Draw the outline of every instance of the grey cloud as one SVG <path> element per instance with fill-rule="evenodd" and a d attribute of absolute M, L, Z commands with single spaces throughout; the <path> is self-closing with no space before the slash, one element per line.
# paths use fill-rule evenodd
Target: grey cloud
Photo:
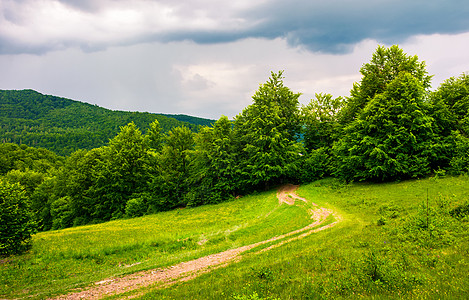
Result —
<path fill-rule="evenodd" d="M 420 34 L 449 33 L 459 33 L 469 31 L 469 4 L 464 0 L 444 1 L 440 0 L 412 1 L 407 0 L 377 1 L 339 1 L 277 1 L 255 11 L 248 12 L 251 18 L 269 17 L 257 28 L 258 35 L 267 37 L 283 36 L 293 45 L 302 45 L 308 49 L 315 51 L 336 53 L 349 51 L 353 45 L 365 39 L 374 39 L 388 44 L 404 42 L 409 37 Z"/>
<path fill-rule="evenodd" d="M 180 20 L 189 20 L 187 23 L 164 26 L 160 28 L 149 23 L 131 36 L 124 35 L 120 38 L 98 40 L 94 39 L 87 40 L 72 31 L 65 36 L 53 37 L 44 36 L 44 42 L 30 43 L 15 37 L 15 33 L 0 30 L 0 53 L 39 53 L 71 47 L 77 47 L 87 51 L 100 50 L 110 46 L 157 42 L 167 42 L 189 40 L 202 44 L 211 44 L 231 42 L 247 38 L 285 38 L 291 46 L 301 46 L 314 52 L 333 53 L 348 53 L 356 43 L 367 39 L 371 39 L 388 44 L 402 43 L 412 36 L 438 33 L 447 34 L 469 32 L 469 5 L 466 0 L 391 0 L 371 1 L 359 0 L 355 1 L 341 0 L 320 1 L 300 0 L 287 1 L 281 0 L 267 1 L 259 5 L 247 5 L 243 8 L 233 9 L 221 1 L 202 0 L 185 3 L 164 0 L 138 2 L 140 9 L 146 5 L 158 3 L 170 9 L 173 15 Z M 71 9 L 83 11 L 89 16 L 99 17 L 99 13 L 115 6 L 132 7 L 134 2 L 127 0 L 60 0 Z M 15 14 L 5 6 L 0 13 L 0 21 L 21 24 L 27 23 L 27 16 L 20 13 Z M 21 0 L 15 8 L 32 4 L 29 0 Z M 207 21 L 211 25 L 201 26 L 190 20 Z M 99 28 L 105 28 L 111 24 L 99 24 L 99 20 L 95 20 Z M 93 37 L 94 32 L 88 32 Z"/>
<path fill-rule="evenodd" d="M 92 13 L 93 12 L 99 11 L 100 9 L 103 5 L 103 1 L 83 0 L 60 0 L 60 2 L 61 2 L 69 6 L 69 7 Z"/>

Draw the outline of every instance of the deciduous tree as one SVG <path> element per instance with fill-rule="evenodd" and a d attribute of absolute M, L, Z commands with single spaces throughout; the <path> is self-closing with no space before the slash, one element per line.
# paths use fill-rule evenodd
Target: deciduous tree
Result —
<path fill-rule="evenodd" d="M 24 189 L 20 184 L 16 183 L 13 184 L 0 179 L 0 256 L 6 256 L 14 254 L 22 253 L 30 247 L 31 239 L 31 235 L 36 231 L 36 225 L 33 219 L 33 215 L 30 209 L 29 200 Z"/>
<path fill-rule="evenodd" d="M 237 146 L 237 154 L 238 170 L 241 180 L 241 186 L 254 186 L 274 184 L 280 182 L 284 179 L 294 177 L 297 166 L 298 157 L 303 150 L 298 140 L 300 130 L 298 93 L 293 93 L 289 88 L 284 86 L 282 72 L 272 73 L 268 81 L 260 86 L 259 90 L 253 95 L 253 104 L 244 109 L 242 113 L 235 118 L 234 126 L 235 142 Z"/>
<path fill-rule="evenodd" d="M 408 73 L 413 77 L 421 84 L 422 88 L 426 91 L 430 88 L 431 77 L 426 70 L 426 63 L 419 61 L 417 56 L 410 56 L 405 53 L 398 46 L 394 45 L 388 48 L 380 46 L 376 49 L 369 63 L 364 64 L 360 71 L 362 78 L 360 82 L 354 84 L 351 92 L 351 96 L 347 99 L 346 104 L 340 115 L 340 121 L 347 124 L 357 118 L 361 110 L 376 96 L 384 92 L 389 84 L 402 72 Z"/>
<path fill-rule="evenodd" d="M 409 72 L 402 72 L 387 85 L 384 92 L 376 95 L 364 108 L 353 122 L 344 129 L 344 137 L 335 144 L 335 153 L 337 158 L 336 175 L 349 180 L 366 180 L 383 181 L 424 176 L 430 172 L 430 160 L 434 136 L 433 131 L 433 120 L 428 114 L 424 102 L 425 92 L 423 84 Z"/>

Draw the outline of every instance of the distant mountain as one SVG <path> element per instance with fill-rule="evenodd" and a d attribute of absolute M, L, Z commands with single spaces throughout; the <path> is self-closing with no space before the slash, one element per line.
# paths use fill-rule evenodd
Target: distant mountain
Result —
<path fill-rule="evenodd" d="M 45 148 L 62 155 L 67 155 L 79 149 L 90 149 L 103 146 L 120 131 L 120 126 L 124 126 L 133 121 L 145 133 L 150 123 L 157 119 L 163 132 L 167 132 L 172 128 L 179 126 L 186 126 L 196 132 L 201 125 L 210 125 L 216 121 L 212 120 L 184 115 L 171 115 L 151 113 L 116 111 L 107 109 L 94 105 L 73 100 L 49 95 L 44 95 L 33 90 L 0 90 L 0 142 L 7 142 Z"/>

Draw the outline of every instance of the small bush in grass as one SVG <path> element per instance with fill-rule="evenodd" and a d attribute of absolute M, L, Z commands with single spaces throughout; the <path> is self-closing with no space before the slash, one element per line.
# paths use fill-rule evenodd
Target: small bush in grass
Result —
<path fill-rule="evenodd" d="M 234 294 L 233 299 L 238 300 L 279 300 L 279 298 L 274 298 L 270 297 L 264 298 L 259 296 L 257 292 L 254 292 L 250 295 L 235 295 Z"/>
<path fill-rule="evenodd" d="M 469 221 L 469 202 L 466 203 L 461 205 L 460 205 L 450 210 L 449 213 L 453 218 L 464 221 Z"/>
<path fill-rule="evenodd" d="M 144 198 L 142 197 L 138 197 L 140 198 L 135 198 L 128 200 L 126 204 L 125 211 L 126 216 L 132 218 L 132 217 L 136 217 L 143 216 L 147 211 L 147 206 L 148 206 Z"/>
<path fill-rule="evenodd" d="M 365 255 L 359 262 L 356 269 L 356 274 L 360 279 L 361 284 L 365 289 L 374 290 L 383 290 L 393 291 L 394 289 L 398 289 L 404 291 L 412 289 L 416 285 L 422 284 L 421 280 L 412 275 L 407 274 L 399 262 L 388 258 L 381 254 L 372 251 Z"/>
<path fill-rule="evenodd" d="M 453 200 L 449 198 L 442 198 L 437 201 L 436 205 L 431 205 L 424 204 L 420 205 L 417 214 L 408 218 L 401 227 L 399 237 L 401 241 L 405 240 L 414 242 L 421 246 L 428 248 L 440 248 L 444 246 L 452 245 L 456 239 L 457 234 L 466 230 L 467 226 L 457 220 L 462 220 L 458 217 L 465 214 L 465 205 L 460 205 L 452 209 L 450 209 Z"/>
<path fill-rule="evenodd" d="M 386 218 L 382 216 L 377 220 L 377 224 L 378 226 L 382 226 L 386 224 Z"/>
<path fill-rule="evenodd" d="M 268 281 L 270 281 L 274 280 L 275 277 L 271 269 L 267 267 L 263 267 L 258 269 L 253 269 L 254 275 L 254 277 Z"/>

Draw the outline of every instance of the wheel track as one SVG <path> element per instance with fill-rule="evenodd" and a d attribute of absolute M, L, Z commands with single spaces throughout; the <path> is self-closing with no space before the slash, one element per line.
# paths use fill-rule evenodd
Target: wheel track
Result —
<path fill-rule="evenodd" d="M 180 263 L 170 267 L 138 272 L 121 277 L 110 278 L 94 283 L 94 285 L 83 290 L 77 291 L 51 299 L 57 300 L 92 299 L 99 299 L 107 296 L 116 295 L 140 289 L 152 285 L 158 284 L 160 288 L 164 288 L 179 282 L 187 281 L 203 274 L 240 260 L 242 253 L 260 246 L 270 243 L 275 243 L 267 247 L 253 252 L 253 254 L 260 254 L 264 252 L 281 246 L 292 241 L 300 239 L 320 231 L 330 228 L 338 223 L 339 218 L 335 216 L 332 211 L 319 207 L 313 203 L 318 208 L 311 211 L 314 222 L 300 229 L 259 242 L 199 258 L 194 260 Z M 296 199 L 307 202 L 307 200 L 298 196 L 295 192 L 298 186 L 292 185 L 284 185 L 278 189 L 277 196 L 280 204 L 285 203 L 289 205 L 294 205 Z M 336 222 L 321 226 L 330 215 L 334 215 Z M 137 294 L 126 298 L 130 298 L 138 296 Z"/>

